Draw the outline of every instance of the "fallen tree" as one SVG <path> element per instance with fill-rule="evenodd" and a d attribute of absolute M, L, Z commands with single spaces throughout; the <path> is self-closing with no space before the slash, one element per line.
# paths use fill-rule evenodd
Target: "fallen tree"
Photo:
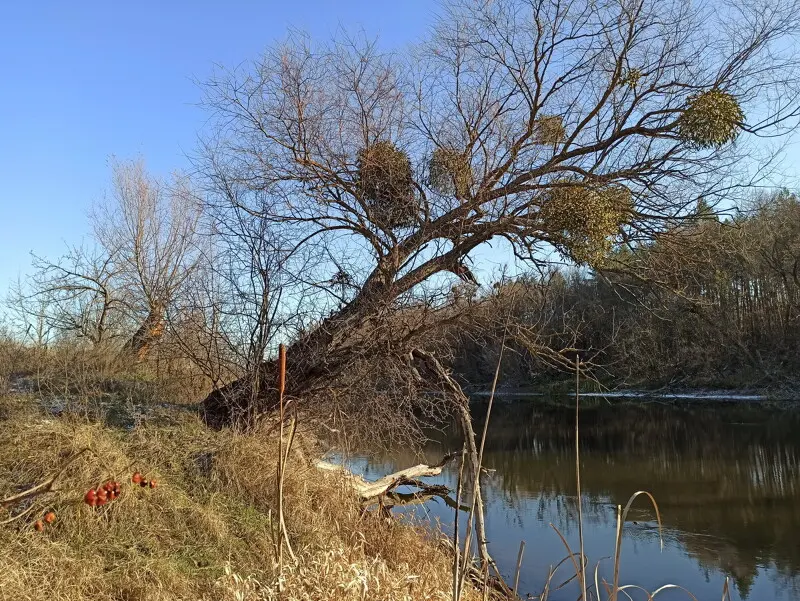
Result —
<path fill-rule="evenodd" d="M 479 281 L 467 266 L 477 249 L 499 243 L 534 268 L 552 265 L 553 250 L 578 263 L 601 268 L 614 246 L 644 243 L 692 214 L 699 197 L 710 205 L 752 183 L 738 166 L 769 150 L 747 144 L 757 136 L 783 134 L 795 128 L 800 110 L 800 53 L 786 53 L 800 16 L 795 2 L 767 0 L 771 10 L 721 9 L 707 14 L 684 3 L 641 0 L 634 12 L 624 3 L 510 1 L 494 3 L 445 2 L 443 15 L 428 42 L 412 57 L 383 54 L 369 40 L 347 39 L 315 46 L 307 38 L 293 38 L 268 52 L 253 72 L 235 72 L 209 83 L 207 102 L 219 120 L 198 164 L 214 207 L 256 216 L 282 256 L 280 269 L 294 276 L 283 284 L 283 297 L 299 299 L 294 315 L 280 316 L 280 324 L 295 336 L 289 351 L 289 395 L 302 399 L 333 384 L 360 359 L 404 355 L 434 335 L 430 321 L 374 341 L 368 337 L 408 306 L 440 307 L 450 295 L 450 273 L 471 285 Z M 203 403 L 206 419 L 214 426 L 246 421 L 270 406 L 269 378 L 274 366 L 268 364 L 212 393 Z M 662 23 L 676 23 L 674 30 L 664 30 Z"/>

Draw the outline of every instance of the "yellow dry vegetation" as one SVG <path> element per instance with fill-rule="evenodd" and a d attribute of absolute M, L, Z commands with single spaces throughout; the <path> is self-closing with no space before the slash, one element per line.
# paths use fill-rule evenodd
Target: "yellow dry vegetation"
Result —
<path fill-rule="evenodd" d="M 35 497 L 31 503 L 0 509 L 0 523 L 26 510 L 24 517 L 0 526 L 0 598 L 20 600 L 48 598 L 52 601 L 73 601 L 100 598 L 119 601 L 228 600 L 236 601 L 277 599 L 280 584 L 283 600 L 406 600 L 450 598 L 450 562 L 446 550 L 421 528 L 361 511 L 358 502 L 334 475 L 322 474 L 310 466 L 316 447 L 307 436 L 299 438 L 298 451 L 290 458 L 285 485 L 286 523 L 298 562 L 287 561 L 281 574 L 277 569 L 273 542 L 276 436 L 263 431 L 247 435 L 210 431 L 190 412 L 155 414 L 148 424 L 124 431 L 72 414 L 55 417 L 42 411 L 32 399 L 17 395 L 0 398 L 0 498 L 6 498 L 47 479 L 71 457 L 87 448 L 57 480 L 52 493 Z M 82 502 L 86 490 L 112 478 L 123 483 L 122 496 L 101 508 L 91 508 Z M 155 490 L 131 485 L 131 474 L 136 470 L 159 483 Z M 49 511 L 56 512 L 56 520 L 37 533 L 33 522 Z"/>

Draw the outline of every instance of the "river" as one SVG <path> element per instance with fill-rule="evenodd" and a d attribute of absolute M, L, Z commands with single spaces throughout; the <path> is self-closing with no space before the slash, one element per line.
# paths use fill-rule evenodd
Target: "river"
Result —
<path fill-rule="evenodd" d="M 800 600 L 800 412 L 758 403 L 669 403 L 637 398 L 636 402 L 607 402 L 600 399 L 581 411 L 581 471 L 585 550 L 592 568 L 599 563 L 599 575 L 610 579 L 616 523 L 616 508 L 638 490 L 651 491 L 659 505 L 664 529 L 661 538 L 652 507 L 640 496 L 624 527 L 620 583 L 639 585 L 650 591 L 669 583 L 685 587 L 699 599 L 720 599 L 726 577 L 730 579 L 733 600 Z M 541 593 L 550 568 L 568 554 L 552 526 L 558 527 L 574 551 L 578 549 L 574 422 L 574 410 L 539 397 L 495 404 L 487 439 L 484 466 L 491 471 L 484 481 L 489 549 L 508 579 L 512 579 L 521 539 L 526 542 L 519 589 L 534 596 Z M 421 451 L 396 450 L 389 454 L 360 454 L 349 458 L 350 467 L 372 479 L 419 462 L 437 462 L 446 452 L 462 448 L 457 435 L 448 429 L 431 433 L 432 441 Z M 440 502 L 404 509 L 419 519 L 438 521 L 445 532 L 452 532 L 453 510 Z M 549 595 L 551 601 L 574 600 L 578 597 L 575 581 Z M 455 488 L 458 468 L 451 463 L 439 478 L 430 480 Z M 565 581 L 575 572 L 566 562 L 552 579 L 552 586 Z M 477 403 L 472 410 L 477 426 L 483 425 L 486 404 Z M 691 599 L 677 590 L 664 591 L 657 599 Z M 630 592 L 633 599 L 647 599 L 644 593 Z"/>

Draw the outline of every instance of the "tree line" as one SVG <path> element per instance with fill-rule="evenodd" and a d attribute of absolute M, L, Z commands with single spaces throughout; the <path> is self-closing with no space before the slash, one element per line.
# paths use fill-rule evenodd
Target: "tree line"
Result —
<path fill-rule="evenodd" d="M 800 356 L 800 198 L 788 190 L 760 193 L 719 215 L 702 201 L 689 219 L 644 244 L 617 248 L 602 268 L 587 271 L 573 268 L 555 270 L 545 275 L 523 276 L 504 284 L 497 293 L 518 296 L 513 322 L 516 329 L 536 330 L 540 343 L 551 348 L 574 348 L 592 368 L 592 375 L 607 386 L 741 387 L 782 388 L 796 387 Z M 505 360 L 504 380 L 512 385 L 546 384 L 569 376 L 564 366 L 554 365 L 531 344 L 510 340 L 511 351 Z M 454 352 L 454 364 L 463 381 L 482 386 L 490 382 L 501 334 L 497 329 L 488 336 L 461 338 Z"/>

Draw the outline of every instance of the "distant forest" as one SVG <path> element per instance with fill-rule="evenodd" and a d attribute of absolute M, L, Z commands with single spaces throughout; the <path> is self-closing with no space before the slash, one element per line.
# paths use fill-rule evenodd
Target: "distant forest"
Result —
<path fill-rule="evenodd" d="M 619 249 L 603 267 L 594 271 L 556 270 L 496 285 L 493 294 L 515 296 L 510 323 L 525 324 L 536 333 L 538 343 L 518 342 L 512 331 L 508 335 L 500 382 L 506 386 L 542 385 L 572 378 L 567 370 L 536 350 L 540 348 L 578 348 L 591 367 L 592 374 L 604 385 L 622 387 L 732 387 L 788 389 L 800 381 L 800 199 L 793 193 L 782 191 L 760 196 L 727 215 L 718 215 L 701 202 L 697 207 L 697 219 L 680 224 L 648 244 Z M 488 333 L 460 335 L 454 349 L 453 368 L 463 381 L 479 387 L 492 381 L 503 329 L 499 324 Z"/>

